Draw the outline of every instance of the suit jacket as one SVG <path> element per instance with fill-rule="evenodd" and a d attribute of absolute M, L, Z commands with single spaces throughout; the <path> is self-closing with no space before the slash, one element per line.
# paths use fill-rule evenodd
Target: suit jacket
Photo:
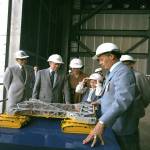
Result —
<path fill-rule="evenodd" d="M 142 103 L 143 101 L 143 106 L 146 107 L 147 107 L 150 102 L 150 84 L 147 78 L 146 77 L 146 76 L 139 72 L 134 70 L 135 78 L 136 78 L 136 82 L 141 98 Z"/>
<path fill-rule="evenodd" d="M 135 77 L 133 71 L 130 69 L 125 65 L 121 63 L 119 63 L 109 75 L 106 80 L 101 97 L 101 107 L 102 115 L 99 119 L 104 122 L 107 126 L 112 126 L 112 128 L 116 134 L 121 135 L 128 135 L 133 133 L 138 130 L 138 127 L 139 119 L 143 110 L 139 109 L 140 107 L 141 101 L 137 98 L 136 91 L 136 86 Z"/>
<path fill-rule="evenodd" d="M 57 77 L 55 81 L 53 86 L 52 86 L 50 78 L 50 72 L 49 68 L 45 69 L 44 69 L 37 72 L 35 83 L 33 91 L 32 98 L 39 99 L 46 102 L 53 103 L 63 103 L 65 99 L 66 104 L 67 103 L 70 103 L 70 93 L 69 89 L 68 82 L 66 75 L 60 69 L 57 73 Z"/>
<path fill-rule="evenodd" d="M 32 97 L 32 93 L 34 82 L 34 75 L 33 68 L 31 66 L 27 65 L 24 66 L 24 68 L 26 76 L 25 80 L 25 82 L 21 73 L 21 70 L 18 64 L 12 66 L 7 68 L 5 72 L 4 79 L 4 85 L 7 91 L 8 101 L 7 105 L 6 106 L 6 111 L 9 113 L 11 113 L 12 109 L 13 106 L 18 103 L 24 100 L 28 100 Z"/>

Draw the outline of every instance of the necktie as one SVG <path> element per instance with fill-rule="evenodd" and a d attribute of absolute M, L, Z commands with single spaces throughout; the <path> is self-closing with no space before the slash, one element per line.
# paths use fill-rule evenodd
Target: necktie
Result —
<path fill-rule="evenodd" d="M 51 75 L 50 77 L 52 86 L 53 86 L 54 80 L 55 71 L 53 71 L 52 70 Z"/>
<path fill-rule="evenodd" d="M 21 72 L 22 75 L 24 82 L 26 78 L 26 75 L 24 67 L 22 65 Z"/>

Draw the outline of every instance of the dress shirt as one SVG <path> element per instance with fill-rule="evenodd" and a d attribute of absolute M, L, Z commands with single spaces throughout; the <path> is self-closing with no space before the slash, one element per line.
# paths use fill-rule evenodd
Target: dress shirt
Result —
<path fill-rule="evenodd" d="M 21 66 L 18 62 L 17 64 L 21 70 L 22 66 L 22 64 Z"/>
<path fill-rule="evenodd" d="M 24 66 L 23 66 L 18 63 L 17 64 L 19 67 L 21 71 L 22 76 L 24 81 L 26 80 L 26 74 Z"/>
<path fill-rule="evenodd" d="M 95 89 L 94 88 L 90 88 L 89 90 L 88 99 L 87 97 L 87 102 L 91 102 L 92 100 L 91 99 L 93 92 L 94 94 Z"/>

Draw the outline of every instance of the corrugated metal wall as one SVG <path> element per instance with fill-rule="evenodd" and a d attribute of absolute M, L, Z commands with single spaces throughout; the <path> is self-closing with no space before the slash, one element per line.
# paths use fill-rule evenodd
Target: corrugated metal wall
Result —
<path fill-rule="evenodd" d="M 51 54 L 56 53 L 62 55 L 64 61 L 66 62 L 69 60 L 65 57 L 68 57 L 68 48 L 67 50 L 68 43 L 69 37 L 68 39 L 69 34 L 71 13 L 67 13 L 70 12 L 71 6 L 71 1 L 69 0 L 50 0 L 52 1 L 46 0 L 24 0 L 23 3 L 22 24 L 21 37 L 20 48 L 26 50 L 29 54 L 31 56 L 30 63 L 32 65 L 38 65 L 41 69 L 46 67 L 48 66 L 47 59 Z"/>
<path fill-rule="evenodd" d="M 105 29 L 112 30 L 148 30 L 149 26 L 149 15 L 147 14 L 97 14 L 91 18 L 82 25 L 82 29 L 96 29 L 107 30 Z M 102 43 L 105 42 L 113 42 L 117 44 L 120 48 L 123 51 L 127 50 L 143 38 L 141 37 L 124 37 L 108 36 L 110 37 L 102 36 L 81 36 L 80 38 L 81 42 L 82 42 L 86 45 L 94 52 L 95 52 L 97 46 Z M 148 40 L 146 40 L 134 50 L 131 52 L 135 54 L 138 53 L 142 53 L 141 55 L 135 56 L 137 61 L 135 68 L 145 74 L 147 73 L 147 58 L 146 54 L 148 54 Z M 85 65 L 84 70 L 85 72 L 89 74 L 94 71 L 94 69 L 98 66 L 97 62 L 93 61 L 92 58 L 87 57 L 83 57 L 82 59 Z M 85 50 L 80 47 L 79 50 L 81 52 L 85 52 Z M 72 48 L 72 51 L 77 51 L 77 48 Z"/>

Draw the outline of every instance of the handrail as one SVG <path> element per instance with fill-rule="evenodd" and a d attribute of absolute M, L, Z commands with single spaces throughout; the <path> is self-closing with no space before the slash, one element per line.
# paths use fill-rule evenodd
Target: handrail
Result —
<path fill-rule="evenodd" d="M 0 100 L 0 103 L 8 100 L 7 97 L 6 99 Z"/>

